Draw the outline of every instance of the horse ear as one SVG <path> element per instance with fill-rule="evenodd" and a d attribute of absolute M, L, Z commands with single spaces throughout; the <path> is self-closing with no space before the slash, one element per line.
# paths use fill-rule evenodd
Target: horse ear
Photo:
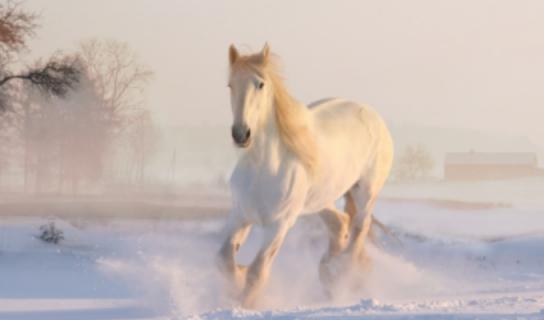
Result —
<path fill-rule="evenodd" d="M 270 48 L 267 42 L 266 42 L 261 52 L 262 60 L 262 61 L 266 63 L 268 61 L 270 54 Z"/>
<path fill-rule="evenodd" d="M 238 60 L 239 56 L 238 50 L 237 50 L 233 44 L 231 44 L 229 48 L 229 59 L 230 65 L 232 65 Z"/>

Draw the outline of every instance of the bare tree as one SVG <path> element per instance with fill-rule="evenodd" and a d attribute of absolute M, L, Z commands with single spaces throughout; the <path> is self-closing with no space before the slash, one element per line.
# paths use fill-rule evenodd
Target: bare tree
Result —
<path fill-rule="evenodd" d="M 76 90 L 72 90 L 63 98 L 52 96 L 45 98 L 42 92 L 34 86 L 27 84 L 10 115 L 16 128 L 20 144 L 23 148 L 24 162 L 23 160 L 25 190 L 37 192 L 71 190 L 72 193 L 77 193 L 82 182 L 91 183 L 101 179 L 103 159 L 106 153 L 109 139 L 108 134 L 108 125 L 103 115 L 105 109 L 99 96 L 93 91 L 93 87 L 86 77 L 82 75 L 81 83 Z"/>
<path fill-rule="evenodd" d="M 149 111 L 145 111 L 136 117 L 131 126 L 127 129 L 127 133 L 129 153 L 129 159 L 131 160 L 135 175 L 136 181 L 143 183 L 145 176 L 145 171 L 148 166 L 150 161 L 156 150 L 156 144 L 158 137 L 157 131 L 154 127 Z"/>
<path fill-rule="evenodd" d="M 0 118 L 0 142 L 1 140 L 0 147 L 0 187 L 3 182 L 4 174 L 9 168 L 9 161 L 11 157 L 10 152 L 11 154 L 12 144 L 13 144 L 12 137 L 10 133 L 9 124 L 6 119 Z"/>
<path fill-rule="evenodd" d="M 2 94 L 7 84 L 14 80 L 21 80 L 30 82 L 47 93 L 59 96 L 63 96 L 78 83 L 79 71 L 74 64 L 64 59 L 59 59 L 55 56 L 44 63 L 37 63 L 32 67 L 22 71 L 15 72 L 10 70 L 9 66 L 16 58 L 21 51 L 27 48 L 27 42 L 35 34 L 37 15 L 33 13 L 30 13 L 21 8 L 20 2 L 8 0 L 6 4 L 0 4 L 0 111 L 6 110 L 7 98 L 6 94 Z"/>
<path fill-rule="evenodd" d="M 60 155 L 58 166 L 59 180 L 59 190 L 63 190 L 63 182 L 68 181 L 72 193 L 78 193 L 81 182 L 86 182 L 88 186 L 96 183 L 102 178 L 105 160 L 111 140 L 110 123 L 104 115 L 107 110 L 100 96 L 95 90 L 89 79 L 85 75 L 82 79 L 82 84 L 78 90 L 70 94 L 69 98 L 59 101 L 63 111 L 62 118 L 62 134 L 57 141 Z"/>
<path fill-rule="evenodd" d="M 26 48 L 27 40 L 33 36 L 37 26 L 36 22 L 37 18 L 36 14 L 27 12 L 21 8 L 21 3 L 19 2 L 9 0 L 3 4 L 0 2 L 0 69 L 13 60 L 18 52 L 25 48 Z"/>
<path fill-rule="evenodd" d="M 407 146 L 402 153 L 398 156 L 395 164 L 394 173 L 395 178 L 400 181 L 412 181 L 429 177 L 434 166 L 434 162 L 430 153 L 421 144 L 416 146 Z"/>
<path fill-rule="evenodd" d="M 151 71 L 140 63 L 135 53 L 130 49 L 126 43 L 111 41 L 90 40 L 81 44 L 79 53 L 85 67 L 85 71 L 97 94 L 103 102 L 104 110 L 103 116 L 108 126 L 108 136 L 110 140 L 110 146 L 121 141 L 128 142 L 129 146 L 128 152 L 133 155 L 140 153 L 133 148 L 140 149 L 144 147 L 131 145 L 130 139 L 141 129 L 147 130 L 149 115 L 145 109 L 145 97 L 144 92 L 152 75 Z M 109 152 L 111 159 L 109 169 L 114 170 L 115 161 L 120 162 L 124 160 L 122 155 Z M 133 168 L 139 171 L 142 180 L 148 160 L 140 158 L 138 169 Z M 123 148 L 116 148 L 115 150 L 127 150 Z"/>
<path fill-rule="evenodd" d="M 8 107 L 0 117 L 0 136 L 11 142 L 9 146 L 11 150 L 3 156 L 16 160 L 20 150 L 23 160 L 12 161 L 21 164 L 23 169 L 25 190 L 29 191 L 33 181 L 34 191 L 39 191 L 44 183 L 52 173 L 50 167 L 58 160 L 54 158 L 53 149 L 49 148 L 52 143 L 56 142 L 60 127 L 62 115 L 66 113 L 60 106 L 67 106 L 61 101 L 68 96 L 68 90 L 61 85 L 59 87 L 55 84 L 47 85 L 53 92 L 47 90 L 35 82 L 52 80 L 39 78 L 36 80 L 6 83 L 0 90 L 0 95 L 5 95 L 10 102 Z M 56 55 L 52 61 L 59 66 L 70 65 L 75 71 L 80 69 L 77 57 Z M 62 93 L 62 99 L 59 98 L 59 93 L 54 90 L 67 90 Z M 35 65 L 43 65 L 39 60 Z M 79 84 L 79 70 L 77 76 Z M 8 163 L 7 159 L 2 160 Z M 55 72 L 46 70 L 45 72 Z M 30 67 L 36 69 L 39 67 Z"/>
<path fill-rule="evenodd" d="M 20 79 L 30 81 L 31 83 L 45 92 L 58 96 L 65 96 L 69 89 L 73 89 L 79 78 L 79 71 L 73 62 L 67 61 L 67 59 L 58 59 L 54 57 L 43 66 L 34 68 L 19 74 L 9 74 L 0 79 L 0 87 L 7 83 L 9 80 Z"/>
<path fill-rule="evenodd" d="M 20 3 L 11 0 L 4 3 L 0 3 L 0 80 L 2 84 L 0 87 L 0 111 L 6 110 L 6 102 L 9 97 L 8 91 L 12 88 L 8 88 L 8 81 L 3 79 L 9 74 L 8 67 L 15 59 L 19 52 L 26 48 L 26 44 L 29 38 L 33 37 L 36 26 L 36 15 L 25 11 L 21 8 Z"/>
<path fill-rule="evenodd" d="M 112 156 L 112 144 L 121 137 L 127 138 L 140 130 L 143 135 L 147 135 L 150 122 L 144 108 L 144 90 L 151 76 L 151 72 L 140 64 L 136 56 L 125 43 L 93 40 L 82 44 L 76 53 L 68 56 L 58 54 L 45 62 L 39 61 L 22 72 L 12 72 L 7 64 L 0 66 L 0 103 L 10 101 L 9 105 L 3 103 L 4 111 L 0 119 L 0 136 L 9 134 L 19 141 L 24 159 L 21 163 L 24 169 L 24 184 L 27 191 L 51 190 L 55 180 L 58 192 L 68 189 L 75 193 L 80 189 L 80 185 L 96 182 L 103 176 L 105 166 Z M 28 24 L 24 29 L 18 29 L 4 19 L 0 27 L 4 52 L 10 57 L 26 47 L 27 38 L 33 35 L 35 24 Z M 142 180 L 148 160 L 147 155 L 140 154 L 137 166 Z M 12 19 L 13 12 L 21 12 L 18 5 L 10 2 L 8 6 L 0 4 L 0 13 L 8 8 L 11 13 L 6 17 Z M 17 38 L 12 36 L 13 30 L 24 30 L 23 34 Z M 148 148 L 149 141 L 136 148 Z M 0 169 L 5 167 L 5 163 L 0 160 Z M 33 22 L 36 16 L 27 16 Z"/>
<path fill-rule="evenodd" d="M 103 100 L 108 111 L 107 115 L 117 133 L 125 129 L 136 119 L 140 116 L 144 103 L 144 91 L 153 73 L 147 68 L 140 64 L 136 55 L 128 46 L 126 43 L 115 41 L 107 41 L 91 40 L 81 44 L 80 49 L 80 56 L 87 70 L 86 71 L 95 87 L 96 91 Z"/>

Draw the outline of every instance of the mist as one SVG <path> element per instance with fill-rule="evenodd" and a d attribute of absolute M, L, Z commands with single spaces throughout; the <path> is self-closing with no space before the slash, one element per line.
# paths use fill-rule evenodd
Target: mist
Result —
<path fill-rule="evenodd" d="M 0 317 L 93 318 L 288 318 L 345 317 L 387 319 L 447 317 L 466 320 L 478 314 L 490 319 L 540 319 L 544 302 L 544 199 L 544 89 L 544 2 L 536 0 L 512 1 L 392 1 L 215 1 L 137 0 L 53 1 L 28 0 L 0 5 L 0 306 Z M 323 289 L 319 267 L 328 246 L 327 228 L 318 215 L 301 216 L 288 234 L 272 269 L 269 284 L 255 309 L 243 309 L 215 265 L 234 197 L 228 181 L 243 151 L 235 146 L 231 132 L 233 118 L 228 79 L 228 49 L 232 43 L 243 54 L 258 52 L 267 44 L 280 63 L 282 75 L 290 94 L 305 105 L 327 97 L 339 97 L 371 106 L 383 119 L 394 141 L 393 166 L 371 216 L 377 221 L 367 242 L 370 267 L 340 281 L 333 294 Z M 257 223 L 235 259 L 247 265 L 260 250 L 264 229 Z M 23 13 L 18 37 L 7 37 L 4 11 L 14 3 Z M 347 211 L 344 197 L 336 201 L 337 209 Z"/>
<path fill-rule="evenodd" d="M 178 154 L 190 148 L 191 141 L 177 142 L 175 136 L 186 127 L 194 127 L 199 137 L 212 140 L 209 158 L 214 158 L 230 148 L 229 128 L 231 119 L 226 78 L 226 49 L 231 42 L 247 50 L 259 50 L 267 41 L 283 62 L 284 74 L 292 94 L 302 102 L 309 103 L 324 97 L 337 96 L 367 103 L 377 108 L 393 129 L 399 151 L 409 144 L 420 143 L 431 149 L 438 161 L 442 161 L 443 153 L 449 151 L 518 151 L 537 152 L 544 159 L 544 133 L 540 121 L 544 96 L 540 87 L 544 71 L 544 42 L 541 38 L 543 5 L 537 1 L 526 1 L 518 5 L 506 1 L 450 2 L 418 1 L 407 3 L 396 1 L 367 2 L 353 1 L 334 3 L 323 1 L 287 4 L 271 1 L 256 3 L 249 1 L 219 4 L 208 2 L 167 2 L 152 6 L 146 1 L 97 2 L 82 5 L 67 1 L 48 7 L 38 1 L 28 1 L 28 6 L 44 13 L 43 27 L 33 45 L 35 54 L 41 55 L 73 46 L 83 39 L 91 37 L 119 39 L 128 43 L 156 75 L 148 90 L 148 99 L 153 118 L 165 132 L 165 165 L 175 148 Z M 432 141 L 438 134 L 440 142 Z M 200 145 L 195 138 L 192 145 Z"/>

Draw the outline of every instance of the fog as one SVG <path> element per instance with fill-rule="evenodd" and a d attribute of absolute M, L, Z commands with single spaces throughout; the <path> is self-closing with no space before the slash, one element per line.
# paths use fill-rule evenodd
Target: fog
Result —
<path fill-rule="evenodd" d="M 20 5 L 22 12 L 36 13 L 19 29 L 21 42 L 10 36 L 3 12 L 16 2 L 0 2 L 0 285 L 0 318 L 154 318 L 270 318 L 369 317 L 394 319 L 440 317 L 464 320 L 478 314 L 490 319 L 541 318 L 544 301 L 544 197 L 544 58 L 544 2 L 539 0 L 505 1 L 492 0 L 336 1 L 306 0 L 295 1 L 107 0 L 24 0 Z M 334 233 L 321 221 L 322 215 L 301 216 L 287 236 L 256 310 L 244 310 L 215 266 L 231 201 L 228 180 L 239 153 L 231 138 L 232 117 L 227 79 L 229 45 L 234 44 L 243 54 L 260 50 L 266 42 L 279 58 L 290 94 L 306 104 L 327 97 L 340 97 L 371 105 L 384 119 L 393 136 L 395 152 L 392 171 L 371 213 L 376 222 L 365 243 L 371 268 L 344 268 L 334 291 L 323 290 L 319 266 L 333 246 L 326 235 Z M 270 232 L 257 224 L 236 256 L 238 263 L 249 264 Z M 358 227 L 353 225 L 341 238 L 350 240 Z M 351 258 L 346 250 L 337 257 Z M 335 204 L 344 209 L 343 198 Z"/>
<path fill-rule="evenodd" d="M 42 56 L 61 48 L 71 48 L 79 42 L 92 37 L 124 40 L 155 73 L 149 86 L 147 101 L 154 119 L 164 133 L 163 146 L 166 163 L 175 148 L 179 154 L 202 145 L 200 139 L 206 140 L 210 149 L 230 150 L 228 127 L 231 119 L 226 81 L 226 49 L 231 42 L 249 51 L 260 49 L 267 40 L 273 51 L 281 57 L 287 82 L 294 96 L 307 103 L 324 97 L 337 96 L 371 104 L 382 113 L 392 128 L 399 151 L 409 144 L 422 144 L 431 149 L 437 163 L 442 163 L 444 151 L 518 151 L 537 152 L 544 159 L 544 127 L 541 123 L 544 94 L 540 87 L 544 81 L 544 40 L 542 36 L 544 5 L 541 1 L 439 1 L 339 1 L 256 2 L 252 1 L 223 2 L 201 1 L 97 1 L 81 3 L 65 0 L 51 5 L 41 1 L 27 1 L 25 6 L 42 13 L 43 19 L 37 38 L 31 42 L 31 55 Z M 190 139 L 178 136 L 189 127 L 195 130 Z M 215 171 L 229 171 L 218 167 Z"/>
<path fill-rule="evenodd" d="M 292 94 L 305 104 L 325 97 L 338 96 L 373 105 L 385 119 L 393 134 L 398 159 L 408 148 L 421 147 L 433 161 L 426 178 L 439 179 L 444 177 L 445 155 L 450 152 L 527 152 L 536 154 L 541 165 L 544 158 L 544 128 L 541 124 L 544 102 L 541 85 L 544 81 L 544 41 L 542 36 L 544 5 L 538 1 L 524 1 L 516 5 L 506 1 L 411 1 L 343 1 L 339 2 L 299 1 L 295 3 L 239 1 L 232 3 L 220 3 L 205 1 L 164 1 L 159 4 L 151 1 L 98 1 L 82 3 L 60 0 L 53 5 L 31 0 L 24 2 L 24 8 L 39 14 L 39 27 L 16 63 L 22 68 L 36 60 L 60 52 L 70 54 L 92 39 L 105 42 L 113 41 L 126 46 L 142 68 L 152 73 L 152 78 L 142 87 L 141 103 L 154 125 L 153 151 L 147 158 L 145 180 L 155 183 L 194 184 L 224 184 L 236 159 L 230 136 L 231 117 L 226 79 L 227 73 L 227 46 L 232 43 L 245 52 L 259 50 L 266 41 L 282 61 L 284 75 Z M 115 141 L 117 149 L 126 148 L 126 142 Z"/>

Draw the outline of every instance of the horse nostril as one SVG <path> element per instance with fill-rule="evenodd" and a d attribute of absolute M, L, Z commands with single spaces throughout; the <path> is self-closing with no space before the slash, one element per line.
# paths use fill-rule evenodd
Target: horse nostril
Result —
<path fill-rule="evenodd" d="M 233 126 L 232 129 L 232 136 L 234 140 L 237 144 L 244 144 L 249 140 L 250 136 L 250 130 L 247 126 L 243 125 L 241 126 Z"/>

